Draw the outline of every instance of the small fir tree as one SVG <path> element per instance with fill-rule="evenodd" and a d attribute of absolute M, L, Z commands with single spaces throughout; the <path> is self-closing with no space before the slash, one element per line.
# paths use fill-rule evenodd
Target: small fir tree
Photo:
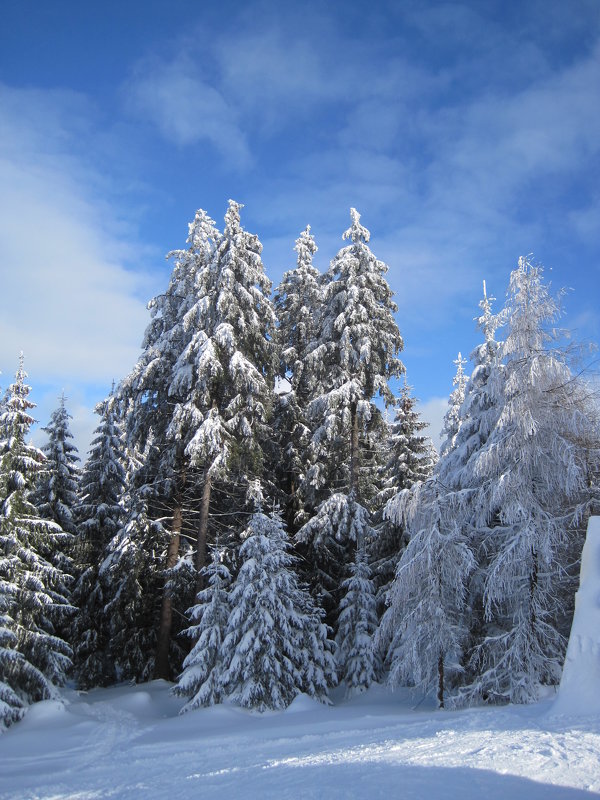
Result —
<path fill-rule="evenodd" d="M 293 570 L 294 561 L 280 517 L 256 512 L 251 518 L 240 550 L 241 568 L 230 593 L 231 611 L 222 650 L 223 674 L 222 678 L 223 692 L 234 703 L 259 710 L 286 708 L 299 692 L 305 691 L 323 702 L 326 698 L 326 687 L 334 682 L 335 668 L 330 645 L 325 638 L 326 630 L 308 595 L 301 587 Z"/>
<path fill-rule="evenodd" d="M 83 688 L 105 685 L 115 678 L 112 666 L 107 660 L 109 644 L 109 619 L 105 613 L 106 589 L 100 577 L 100 566 L 108 553 L 108 546 L 123 524 L 125 512 L 121 501 L 125 489 L 126 473 L 125 469 L 126 459 L 121 426 L 117 416 L 112 396 L 96 406 L 95 412 L 102 418 L 95 431 L 88 457 L 81 475 L 78 535 L 76 551 L 78 578 L 73 591 L 73 601 L 79 611 L 72 623 L 71 640 L 74 644 L 75 666 L 79 685 Z"/>
<path fill-rule="evenodd" d="M 222 647 L 228 620 L 231 611 L 228 592 L 231 581 L 231 574 L 225 562 L 223 551 L 217 545 L 213 549 L 213 560 L 205 569 L 206 579 L 206 587 L 198 593 L 196 604 L 188 613 L 192 623 L 185 633 L 195 641 L 193 648 L 184 661 L 183 670 L 173 691 L 177 695 L 189 698 L 180 713 L 222 702 Z"/>
<path fill-rule="evenodd" d="M 367 560 L 364 541 L 357 547 L 355 560 L 350 567 L 350 575 L 342 584 L 343 595 L 340 605 L 336 638 L 336 658 L 339 680 L 345 682 L 347 697 L 365 691 L 379 676 L 381 669 L 380 661 L 374 646 L 374 635 L 378 625 L 375 590 Z"/>
<path fill-rule="evenodd" d="M 35 407 L 29 398 L 30 387 L 25 383 L 26 377 L 22 358 L 0 418 L 0 439 L 2 446 L 0 457 L 0 714 L 0 724 L 6 725 L 18 718 L 28 704 L 57 695 L 57 687 L 63 683 L 71 663 L 71 651 L 67 643 L 56 635 L 56 629 L 73 610 L 68 601 L 67 578 L 52 561 L 53 554 L 61 545 L 65 535 L 59 525 L 40 516 L 39 511 L 30 499 L 39 470 L 45 459 L 42 452 L 25 441 L 33 420 L 29 412 Z"/>

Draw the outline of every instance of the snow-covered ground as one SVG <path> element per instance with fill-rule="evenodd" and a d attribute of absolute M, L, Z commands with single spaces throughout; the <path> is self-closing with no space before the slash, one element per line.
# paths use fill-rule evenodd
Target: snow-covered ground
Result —
<path fill-rule="evenodd" d="M 590 797 L 589 792 L 600 793 L 600 718 L 596 716 L 558 714 L 553 695 L 536 705 L 478 709 L 451 712 L 435 710 L 425 702 L 414 708 L 415 702 L 408 694 L 377 687 L 349 702 L 335 696 L 335 706 L 325 707 L 301 696 L 283 713 L 254 714 L 229 706 L 218 706 L 178 716 L 182 701 L 170 695 L 167 683 L 159 682 L 85 692 L 65 691 L 65 702 L 46 701 L 31 707 L 25 719 L 0 736 L 0 797 L 15 800 L 95 800 L 99 798 L 134 798 L 176 800 L 187 798 L 234 800 L 238 798 L 377 798 L 410 800 L 435 798 L 535 800 Z"/>

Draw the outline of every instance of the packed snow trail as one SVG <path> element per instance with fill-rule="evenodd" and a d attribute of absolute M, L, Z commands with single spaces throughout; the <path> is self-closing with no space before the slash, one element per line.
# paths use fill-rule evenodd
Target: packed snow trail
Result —
<path fill-rule="evenodd" d="M 552 698 L 534 706 L 442 712 L 421 706 L 415 711 L 408 695 L 374 686 L 368 693 L 345 703 L 339 695 L 335 707 L 324 707 L 305 697 L 298 697 L 286 712 L 255 714 L 225 705 L 178 715 L 182 702 L 170 695 L 167 683 L 156 681 L 139 687 L 123 686 L 86 693 L 66 692 L 66 705 L 51 700 L 32 706 L 25 719 L 0 737 L 0 798 L 10 800 L 99 800 L 105 798 L 183 799 L 240 798 L 386 798 L 482 798 L 489 800 L 572 800 L 600 792 L 600 721 L 597 717 L 577 718 L 552 714 Z"/>

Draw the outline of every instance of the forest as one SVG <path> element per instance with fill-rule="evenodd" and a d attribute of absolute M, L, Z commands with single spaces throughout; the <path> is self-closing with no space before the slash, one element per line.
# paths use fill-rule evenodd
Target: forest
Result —
<path fill-rule="evenodd" d="M 190 224 L 186 248 L 167 254 L 174 265 L 166 291 L 152 300 L 139 360 L 96 409 L 99 421 L 84 464 L 74 444 L 64 395 L 46 427 L 47 443 L 41 450 L 28 441 L 33 409 L 23 358 L 0 403 L 0 729 L 20 720 L 33 702 L 56 697 L 67 680 L 82 689 L 161 678 L 171 681 L 185 711 L 226 701 L 256 710 L 285 709 L 301 693 L 326 703 L 330 689 L 341 683 L 349 696 L 380 682 L 436 696 L 439 707 L 534 702 L 542 687 L 559 683 L 569 634 L 587 518 L 598 509 L 600 414 L 593 381 L 581 367 L 580 349 L 556 328 L 561 308 L 545 284 L 542 266 L 523 256 L 509 276 L 505 305 L 497 311 L 485 289 L 476 315 L 481 341 L 466 360 L 459 352 L 438 454 L 429 439 L 400 356 L 404 346 L 385 264 L 372 253 L 369 232 L 354 208 L 343 246 L 322 275 L 312 263 L 317 246 L 308 225 L 296 241 L 297 264 L 274 290 L 262 264 L 260 238 L 241 227 L 241 204 L 229 200 L 222 233 L 202 209 Z"/>

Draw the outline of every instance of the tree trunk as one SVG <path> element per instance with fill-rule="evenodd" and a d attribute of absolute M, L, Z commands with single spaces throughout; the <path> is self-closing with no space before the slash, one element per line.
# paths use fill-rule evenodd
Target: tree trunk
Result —
<path fill-rule="evenodd" d="M 205 469 L 204 476 L 204 480 L 197 533 L 196 562 L 196 593 L 200 592 L 204 587 L 204 577 L 202 571 L 206 563 L 206 548 L 208 528 L 208 523 L 210 502 L 212 486 L 212 478 L 209 473 L 208 469 Z"/>
<path fill-rule="evenodd" d="M 166 584 L 169 578 L 167 573 L 163 594 L 157 644 L 154 673 L 154 678 L 170 680 L 171 676 L 169 664 L 169 653 L 171 637 L 173 610 L 171 593 L 168 589 Z M 168 546 L 166 568 L 167 572 L 175 566 L 178 560 L 182 523 L 182 509 L 180 505 L 173 510 L 171 537 Z"/>
<path fill-rule="evenodd" d="M 353 402 L 350 407 L 351 419 L 350 450 L 350 494 L 354 499 L 358 500 L 358 493 L 359 451 L 359 435 L 357 409 L 357 403 Z"/>
<path fill-rule="evenodd" d="M 438 691 L 437 696 L 439 708 L 444 708 L 444 655 L 440 652 L 438 659 Z"/>

